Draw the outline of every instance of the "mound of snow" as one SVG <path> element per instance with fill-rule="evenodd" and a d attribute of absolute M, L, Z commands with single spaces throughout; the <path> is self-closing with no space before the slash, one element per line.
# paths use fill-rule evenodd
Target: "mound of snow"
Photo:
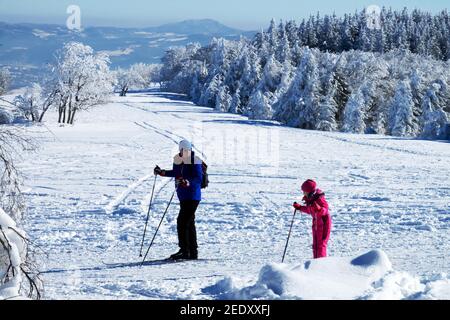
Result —
<path fill-rule="evenodd" d="M 255 284 L 241 288 L 236 288 L 233 284 L 233 279 L 226 278 L 213 285 L 203 289 L 203 293 L 210 294 L 222 299 L 306 299 L 310 300 L 317 299 L 375 299 L 388 300 L 411 299 L 448 299 L 450 295 L 450 280 L 444 275 L 425 283 L 421 282 L 419 278 L 412 276 L 407 273 L 394 271 L 387 255 L 382 250 L 373 250 L 354 258 L 343 258 L 333 257 L 307 261 L 303 264 L 294 266 L 283 264 L 270 264 L 263 267 Z"/>
<path fill-rule="evenodd" d="M 216 292 L 219 298 L 232 299 L 355 299 L 361 296 L 371 288 L 372 283 L 376 282 L 392 270 L 392 266 L 386 254 L 380 250 L 374 250 L 355 258 L 343 258 L 333 257 L 306 261 L 304 264 L 292 266 L 285 264 L 271 264 L 264 266 L 261 270 L 256 284 L 239 289 L 233 288 L 227 292 Z M 210 294 L 214 287 L 214 285 L 208 288 Z M 226 284 L 230 286 L 231 279 Z M 217 287 L 223 289 L 223 285 Z"/>

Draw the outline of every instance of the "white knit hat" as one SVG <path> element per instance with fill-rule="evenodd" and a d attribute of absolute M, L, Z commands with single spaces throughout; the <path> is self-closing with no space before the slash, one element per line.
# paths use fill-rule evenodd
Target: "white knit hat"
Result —
<path fill-rule="evenodd" d="M 192 150 L 192 146 L 191 142 L 190 142 L 186 140 L 182 140 L 179 144 L 179 150 L 181 151 L 182 149 L 187 150 L 193 151 Z"/>

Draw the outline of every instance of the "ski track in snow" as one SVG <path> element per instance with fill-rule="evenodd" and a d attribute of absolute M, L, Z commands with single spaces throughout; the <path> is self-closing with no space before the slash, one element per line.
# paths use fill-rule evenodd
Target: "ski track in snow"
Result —
<path fill-rule="evenodd" d="M 29 127 L 30 134 L 43 142 L 37 154 L 24 160 L 19 166 L 25 175 L 28 209 L 24 228 L 32 240 L 48 252 L 49 258 L 40 257 L 39 261 L 45 283 L 45 299 L 212 299 L 217 297 L 204 290 L 227 276 L 244 286 L 254 283 L 261 268 L 268 263 L 280 262 L 293 212 L 292 202 L 301 200 L 300 182 L 308 178 L 317 179 L 330 204 L 333 218 L 333 229 L 329 246 L 330 256 L 352 256 L 379 247 L 387 253 L 395 269 L 426 277 L 450 270 L 450 213 L 449 144 L 441 142 L 402 139 L 380 136 L 316 132 L 271 125 L 235 115 L 217 113 L 161 92 L 130 94 L 127 98 L 114 97 L 113 102 L 81 114 L 75 126 L 58 127 L 55 123 L 56 114 L 50 112 L 47 124 L 57 139 L 43 127 Z M 137 267 L 132 264 L 140 261 L 139 252 L 153 181 L 151 172 L 156 164 L 169 169 L 179 141 L 185 137 L 199 142 L 200 150 L 209 166 L 210 183 L 196 216 L 200 257 L 209 261 Z M 215 161 L 214 149 L 225 147 L 225 142 L 210 138 L 227 130 L 244 136 L 261 128 L 278 131 L 280 143 L 278 172 L 262 175 L 259 163 L 232 164 Z M 286 259 L 288 263 L 297 264 L 311 258 L 311 218 L 305 215 L 297 215 Z M 162 225 L 147 260 L 164 258 L 177 251 L 176 220 L 179 201 L 174 201 Z M 173 190 L 173 180 L 158 177 L 145 242 L 146 249 Z M 130 266 L 107 268 L 103 262 L 118 264 L 129 262 Z M 198 124 L 202 125 L 204 136 L 192 135 Z M 236 152 L 244 152 L 246 145 L 237 145 Z"/>
<path fill-rule="evenodd" d="M 139 180 L 132 184 L 124 191 L 118 196 L 111 201 L 105 208 L 105 212 L 108 213 L 112 213 L 130 194 L 132 192 L 151 177 L 153 176 L 153 174 L 149 174 L 139 179 Z"/>

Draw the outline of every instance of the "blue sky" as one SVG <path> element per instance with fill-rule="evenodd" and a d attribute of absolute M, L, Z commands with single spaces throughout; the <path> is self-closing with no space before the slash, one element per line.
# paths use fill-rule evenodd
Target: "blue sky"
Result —
<path fill-rule="evenodd" d="M 141 27 L 152 26 L 189 19 L 211 18 L 233 27 L 250 30 L 266 27 L 271 18 L 287 20 L 292 19 L 298 20 L 318 11 L 322 13 L 335 13 L 339 15 L 361 9 L 369 5 L 389 6 L 398 9 L 405 7 L 412 9 L 417 8 L 434 12 L 450 7 L 450 0 L 435 0 L 426 2 L 422 0 L 393 0 L 385 1 L 341 0 L 337 1 L 323 0 L 226 0 L 219 1 L 211 0 L 88 0 L 0 0 L 0 21 L 15 22 L 31 22 L 65 24 L 67 18 L 66 9 L 68 5 L 73 4 L 79 5 L 81 9 L 83 26 L 99 25 Z"/>

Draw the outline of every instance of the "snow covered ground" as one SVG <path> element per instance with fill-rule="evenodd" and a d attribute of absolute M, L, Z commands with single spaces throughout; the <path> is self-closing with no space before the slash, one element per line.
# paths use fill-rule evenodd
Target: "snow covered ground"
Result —
<path fill-rule="evenodd" d="M 78 115 L 76 126 L 59 127 L 55 122 L 56 115 L 50 113 L 45 126 L 30 126 L 27 130 L 41 141 L 41 148 L 19 165 L 26 177 L 28 212 L 24 227 L 30 237 L 47 251 L 50 256 L 40 258 L 45 286 L 44 299 L 190 299 L 243 298 L 450 298 L 450 285 L 447 274 L 450 270 L 450 144 L 445 142 L 413 140 L 375 135 L 358 135 L 299 130 L 264 121 L 251 121 L 237 115 L 217 113 L 210 109 L 196 106 L 179 96 L 155 91 L 147 93 L 136 93 L 124 98 L 114 97 L 113 102 Z M 153 181 L 153 166 L 169 167 L 177 148 L 176 143 L 183 138 L 192 139 L 209 165 L 210 183 L 197 214 L 197 225 L 200 261 L 171 264 L 151 263 L 139 268 L 139 249 Z M 330 259 L 308 262 L 312 254 L 309 216 L 302 216 L 295 222 L 285 266 L 280 264 L 292 213 L 291 202 L 300 200 L 300 183 L 307 178 L 315 178 L 326 194 L 331 207 L 333 227 L 329 248 Z M 177 251 L 176 222 L 178 202 L 171 207 L 147 260 L 164 258 Z M 148 244 L 173 189 L 171 180 L 158 178 L 147 237 Z M 373 249 L 381 249 L 363 267 L 354 265 L 351 261 Z M 340 274 L 350 281 L 341 289 L 334 287 Z"/>

